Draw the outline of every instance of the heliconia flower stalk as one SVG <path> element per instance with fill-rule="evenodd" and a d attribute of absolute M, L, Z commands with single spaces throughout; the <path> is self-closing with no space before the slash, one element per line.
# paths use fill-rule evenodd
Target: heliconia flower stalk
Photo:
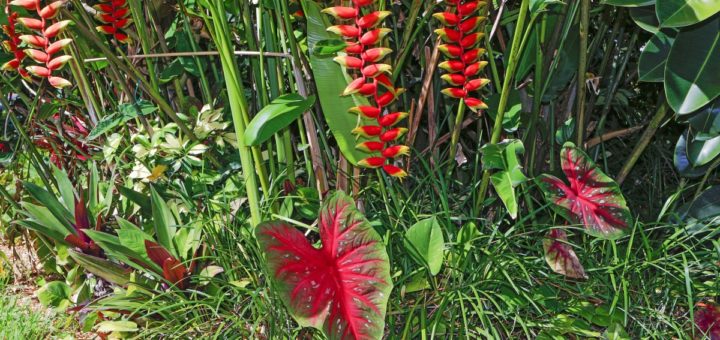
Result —
<path fill-rule="evenodd" d="M 12 31 L 11 39 L 15 40 L 15 59 L 11 60 L 12 65 L 3 65 L 3 69 L 15 69 L 26 78 L 30 75 L 47 79 L 48 83 L 55 88 L 62 88 L 72 85 L 67 79 L 54 75 L 54 72 L 60 70 L 72 57 L 65 55 L 55 55 L 61 52 L 64 47 L 71 43 L 73 39 L 61 39 L 53 41 L 71 22 L 70 20 L 55 20 L 66 0 L 52 1 L 43 6 L 41 0 L 14 0 L 9 2 L 7 6 L 16 6 L 24 8 L 30 13 L 35 12 L 38 18 L 26 17 L 17 17 L 16 21 L 32 32 L 18 36 L 14 26 L 15 18 L 11 20 L 7 31 Z M 17 52 L 17 41 L 23 41 L 27 46 L 22 52 L 23 57 L 27 56 L 38 64 L 21 68 L 19 61 L 22 61 Z"/>
<path fill-rule="evenodd" d="M 448 10 L 433 15 L 444 27 L 434 31 L 446 43 L 437 47 L 448 59 L 438 66 L 447 72 L 441 78 L 451 87 L 444 89 L 442 93 L 452 98 L 461 99 L 472 110 L 476 112 L 482 109 L 487 109 L 487 105 L 480 99 L 473 96 L 472 92 L 477 91 L 489 83 L 488 79 L 480 78 L 470 79 L 476 77 L 488 62 L 478 60 L 486 51 L 476 46 L 484 39 L 484 33 L 476 31 L 485 20 L 484 16 L 475 15 L 477 11 L 487 5 L 486 1 L 476 0 L 445 0 Z"/>
<path fill-rule="evenodd" d="M 10 7 L 6 6 L 6 13 L 8 16 L 8 24 L 2 26 L 2 29 L 9 38 L 10 39 L 2 42 L 3 47 L 10 53 L 11 53 L 14 58 L 0 66 L 0 70 L 7 71 L 13 70 L 18 72 L 23 78 L 29 78 L 29 75 L 27 71 L 21 67 L 23 60 L 26 56 L 25 52 L 20 49 L 19 46 L 22 40 L 16 31 L 16 25 L 18 17 L 18 14 L 10 11 Z"/>
<path fill-rule="evenodd" d="M 404 170 L 391 164 L 395 158 L 409 154 L 409 147 L 395 144 L 406 132 L 406 128 L 393 127 L 409 115 L 404 112 L 387 112 L 386 107 L 392 104 L 405 90 L 396 88 L 389 76 L 392 72 L 392 66 L 381 61 L 393 51 L 379 45 L 391 29 L 377 27 L 392 13 L 388 11 L 372 11 L 369 7 L 375 4 L 377 0 L 352 0 L 352 6 L 337 6 L 324 9 L 323 13 L 329 14 L 338 21 L 337 25 L 329 27 L 328 30 L 342 37 L 346 41 L 345 55 L 336 57 L 335 61 L 347 69 L 356 77 L 342 92 L 342 96 L 355 95 L 367 96 L 372 104 L 350 108 L 349 112 L 376 121 L 377 125 L 361 125 L 354 129 L 352 133 L 367 140 L 356 145 L 357 149 L 371 155 L 360 161 L 358 165 L 369 168 L 382 168 L 388 175 L 402 179 L 408 175 Z"/>
<path fill-rule="evenodd" d="M 129 35 L 124 31 L 132 23 L 132 19 L 129 18 L 130 12 L 126 0 L 101 0 L 101 3 L 94 6 L 98 13 L 95 17 L 104 24 L 96 27 L 97 30 L 105 34 L 113 36 L 116 40 L 122 43 L 129 43 L 130 41 Z"/>

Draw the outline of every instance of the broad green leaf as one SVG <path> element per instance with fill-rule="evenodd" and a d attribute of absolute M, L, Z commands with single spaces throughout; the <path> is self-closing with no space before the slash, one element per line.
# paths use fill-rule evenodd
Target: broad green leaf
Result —
<path fill-rule="evenodd" d="M 694 178 L 703 176 L 710 166 L 695 167 L 689 157 L 688 150 L 688 144 L 689 130 L 680 136 L 675 148 L 674 155 L 674 164 L 681 176 Z"/>
<path fill-rule="evenodd" d="M 663 82 L 665 74 L 665 67 L 675 38 L 667 35 L 661 31 L 658 31 L 645 46 L 642 50 L 638 64 L 639 76 L 639 81 L 652 82 Z"/>
<path fill-rule="evenodd" d="M 520 122 L 522 107 L 522 103 L 520 95 L 520 91 L 515 90 L 511 90 L 503 119 L 502 125 L 504 130 L 509 133 L 515 132 L 520 126 Z M 494 94 L 487 98 L 486 103 L 489 108 L 486 112 L 490 115 L 490 117 L 494 120 L 497 114 L 500 98 L 500 94 Z"/>
<path fill-rule="evenodd" d="M 62 204 L 64 205 L 65 209 L 69 211 L 72 216 L 76 215 L 75 214 L 75 198 L 73 186 L 66 172 L 52 165 L 52 169 L 54 177 L 55 178 L 59 188 L 60 196 L 62 199 Z"/>
<path fill-rule="evenodd" d="M 643 7 L 636 7 L 630 8 L 629 12 L 632 19 L 636 24 L 644 30 L 654 34 L 658 32 L 660 25 L 656 15 L 656 11 L 654 6 L 645 6 Z"/>
<path fill-rule="evenodd" d="M 111 257 L 140 271 L 148 271 L 143 267 L 148 267 L 153 269 L 157 273 L 162 273 L 162 268 L 151 261 L 144 260 L 148 256 L 139 254 L 123 245 L 118 237 L 103 232 L 92 230 L 84 230 L 85 234 L 91 239 Z"/>
<path fill-rule="evenodd" d="M 37 291 L 37 295 L 38 299 L 43 306 L 61 308 L 69 306 L 71 297 L 71 289 L 65 282 L 59 281 L 53 281 L 46 284 Z"/>
<path fill-rule="evenodd" d="M 668 102 L 675 112 L 682 115 L 694 112 L 701 108 L 720 95 L 720 38 L 720 15 L 713 19 L 694 26 L 683 29 L 677 36 L 671 50 L 665 70 L 665 90 Z"/>
<path fill-rule="evenodd" d="M 555 133 L 555 142 L 559 145 L 563 145 L 567 142 L 570 141 L 574 133 L 576 124 L 574 118 L 570 117 L 559 127 Z"/>
<path fill-rule="evenodd" d="M 699 112 L 691 116 L 688 121 L 693 131 L 713 136 L 720 135 L 720 99 L 717 99 L 704 108 Z"/>
<path fill-rule="evenodd" d="M 696 139 L 689 143 L 687 150 L 688 159 L 692 162 L 693 166 L 698 167 L 704 166 L 710 163 L 720 155 L 720 135 L 707 140 L 698 140 Z"/>
<path fill-rule="evenodd" d="M 347 43 L 340 39 L 327 39 L 316 42 L 312 53 L 318 56 L 327 56 L 334 55 L 338 52 L 343 51 L 347 47 Z"/>
<path fill-rule="evenodd" d="M 119 125 L 129 121 L 141 115 L 145 116 L 153 113 L 158 110 L 157 106 L 146 100 L 140 100 L 135 103 L 128 103 L 119 105 L 118 112 L 104 117 L 90 133 L 87 137 L 87 140 L 93 140 L 98 137 L 111 130 Z"/>
<path fill-rule="evenodd" d="M 705 220 L 720 215 L 720 185 L 718 185 L 707 189 L 690 204 L 687 212 L 687 216 L 700 220 Z"/>
<path fill-rule="evenodd" d="M 524 153 L 524 148 L 521 141 L 517 140 L 506 140 L 497 144 L 487 144 L 481 148 L 483 168 L 488 169 L 495 169 L 500 170 L 491 175 L 491 182 L 495 190 L 507 209 L 512 219 L 517 218 L 518 208 L 517 196 L 514 189 L 520 184 L 528 180 L 524 174 L 517 158 L 517 153 Z"/>
<path fill-rule="evenodd" d="M 429 270 L 431 275 L 437 275 L 442 267 L 444 256 L 444 237 L 438 221 L 436 217 L 433 217 L 417 222 L 406 231 L 404 241 L 405 247 L 415 260 L 421 265 L 426 266 Z"/>
<path fill-rule="evenodd" d="M 346 159 L 354 165 L 368 156 L 365 152 L 356 149 L 356 136 L 350 132 L 358 125 L 358 120 L 362 121 L 362 125 L 378 125 L 374 120 L 366 120 L 348 112 L 350 108 L 360 105 L 367 105 L 367 100 L 363 97 L 356 96 L 352 97 L 345 97 L 339 96 L 349 83 L 342 68 L 331 58 L 323 57 L 311 54 L 310 63 L 318 93 L 318 98 L 322 107 L 325 119 L 337 143 L 340 150 Z M 303 1 L 304 12 L 307 20 L 308 46 L 312 51 L 320 41 L 337 38 L 325 30 L 329 25 L 326 19 L 327 15 L 321 13 L 319 5 L 313 1 Z"/>
<path fill-rule="evenodd" d="M 73 233 L 75 233 L 74 229 L 70 221 L 74 221 L 74 217 L 57 199 L 53 194 L 34 184 L 29 182 L 24 182 L 24 186 L 30 195 L 48 209 L 61 225 Z"/>
<path fill-rule="evenodd" d="M 96 331 L 100 333 L 126 332 L 138 332 L 139 330 L 137 324 L 131 321 L 104 321 L 95 326 Z"/>
<path fill-rule="evenodd" d="M 177 224 L 171 210 L 169 208 L 164 200 L 155 189 L 151 186 L 151 200 L 153 223 L 158 243 L 164 247 L 176 257 L 178 257 L 177 253 L 173 244 L 173 237 L 175 236 L 177 229 Z"/>
<path fill-rule="evenodd" d="M 654 5 L 656 0 L 605 0 L 601 2 L 601 3 L 609 5 L 629 7 L 635 7 Z M 664 0 L 659 0 L 662 1 Z"/>
<path fill-rule="evenodd" d="M 77 252 L 73 250 L 69 250 L 69 254 L 75 261 L 89 272 L 107 281 L 121 286 L 125 286 L 129 282 L 130 278 L 129 272 L 116 264 L 101 258 Z"/>
<path fill-rule="evenodd" d="M 287 127 L 301 116 L 305 112 L 313 106 L 316 97 L 312 96 L 306 98 L 294 93 L 281 96 L 277 98 L 258 112 L 248 125 L 244 134 L 245 143 L 252 146 L 262 144 L 275 134 Z"/>
<path fill-rule="evenodd" d="M 322 248 L 313 247 L 304 234 L 292 226 L 280 221 L 262 223 L 256 229 L 256 236 L 265 255 L 273 287 L 299 325 L 320 328 L 329 339 L 381 339 L 384 333 L 385 315 L 392 284 L 389 270 L 390 266 L 384 243 L 379 235 L 365 218 L 356 208 L 352 199 L 342 192 L 336 192 L 327 198 L 319 216 L 319 231 Z"/>
<path fill-rule="evenodd" d="M 130 250 L 134 256 L 141 258 L 147 262 L 151 262 L 149 257 L 147 256 L 145 246 L 145 240 L 154 241 L 154 239 L 138 227 L 126 220 L 118 217 L 117 221 L 120 228 L 116 230 L 120 244 Z"/>
<path fill-rule="evenodd" d="M 700 22 L 712 16 L 720 11 L 720 1 L 714 0 L 658 0 L 656 4 L 656 11 L 658 19 L 662 27 L 682 27 L 692 25 Z"/>

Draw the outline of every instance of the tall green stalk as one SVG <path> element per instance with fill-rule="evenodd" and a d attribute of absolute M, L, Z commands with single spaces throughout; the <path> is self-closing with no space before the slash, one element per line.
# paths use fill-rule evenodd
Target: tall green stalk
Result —
<path fill-rule="evenodd" d="M 587 59 L 589 24 L 589 10 L 590 12 L 589 0 L 582 0 L 581 7 L 580 34 L 579 58 L 577 80 L 577 119 L 576 123 L 577 129 L 577 145 L 582 148 L 584 139 L 585 121 L 585 108 L 586 88 L 585 90 Z"/>
<path fill-rule="evenodd" d="M 519 11 L 519 14 L 511 46 L 510 54 L 504 80 L 497 112 L 495 119 L 491 137 L 489 144 L 498 144 L 503 129 L 502 124 L 513 82 L 515 72 L 517 68 L 521 54 L 520 47 L 524 35 L 526 18 L 528 13 L 529 4 L 530 0 L 522 0 Z M 483 173 L 478 199 L 476 203 L 476 213 L 480 211 L 481 206 L 485 199 L 490 179 L 490 172 L 487 168 Z"/>
<path fill-rule="evenodd" d="M 201 1 L 201 4 L 209 10 L 212 16 L 211 20 L 211 33 L 219 51 L 223 72 L 225 76 L 225 85 L 228 92 L 228 100 L 230 105 L 241 161 L 242 169 L 251 216 L 251 224 L 256 227 L 261 221 L 261 214 L 259 206 L 259 191 L 251 150 L 244 142 L 244 135 L 246 124 L 249 119 L 248 105 L 244 93 L 242 82 L 239 77 L 239 73 L 234 55 L 234 49 L 231 42 L 229 25 L 225 18 L 225 7 L 223 1 L 215 1 L 211 3 L 207 1 Z"/>

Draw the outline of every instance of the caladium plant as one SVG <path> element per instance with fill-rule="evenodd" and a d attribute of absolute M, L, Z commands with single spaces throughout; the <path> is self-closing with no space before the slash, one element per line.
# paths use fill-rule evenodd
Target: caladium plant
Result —
<path fill-rule="evenodd" d="M 561 158 L 561 166 L 570 184 L 569 185 L 560 179 L 551 175 L 544 174 L 535 179 L 548 202 L 552 203 L 556 211 L 570 222 L 583 224 L 587 233 L 593 236 L 608 239 L 615 239 L 620 237 L 632 222 L 632 217 L 625 200 L 619 187 L 615 181 L 602 172 L 584 152 L 571 143 L 567 143 L 562 147 Z"/>
<path fill-rule="evenodd" d="M 567 234 L 562 229 L 552 229 L 543 241 L 543 246 L 545 254 L 545 260 L 554 272 L 558 273 L 571 278 L 580 279 L 587 279 L 584 269 L 572 247 L 567 242 Z"/>
<path fill-rule="evenodd" d="M 340 191 L 329 197 L 321 209 L 319 218 L 320 248 L 314 247 L 300 231 L 282 221 L 267 222 L 260 225 L 256 231 L 257 238 L 266 256 L 269 273 L 275 288 L 291 314 L 303 326 L 310 326 L 320 329 L 331 339 L 377 339 L 382 338 L 387 301 L 392 288 L 388 256 L 380 236 L 359 211 L 355 209 L 353 200 Z"/>
<path fill-rule="evenodd" d="M 697 328 L 696 332 L 700 333 L 711 340 L 720 340 L 720 305 L 710 302 L 706 303 L 699 303 L 695 306 L 696 310 L 694 317 L 695 324 Z"/>

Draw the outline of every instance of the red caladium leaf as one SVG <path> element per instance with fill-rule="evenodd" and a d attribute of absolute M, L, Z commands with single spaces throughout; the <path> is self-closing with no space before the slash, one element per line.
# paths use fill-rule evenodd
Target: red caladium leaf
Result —
<path fill-rule="evenodd" d="M 694 318 L 695 324 L 697 328 L 696 332 L 699 332 L 703 335 L 698 338 L 708 337 L 711 340 L 720 340 L 720 305 L 713 303 L 697 303 Z"/>
<path fill-rule="evenodd" d="M 561 154 L 561 165 L 570 185 L 551 175 L 542 175 L 536 178 L 536 182 L 549 202 L 553 203 L 558 212 L 571 222 L 583 224 L 587 233 L 594 236 L 607 239 L 615 239 L 620 237 L 632 222 L 632 217 L 619 187 L 616 182 L 602 172 L 589 158 L 582 150 L 576 147 L 571 143 L 566 143 L 563 147 Z"/>
<path fill-rule="evenodd" d="M 379 339 L 383 336 L 386 307 L 392 285 L 389 269 L 389 262 L 385 247 L 379 235 L 359 211 L 355 209 L 353 200 L 340 191 L 328 198 L 320 212 L 319 229 L 322 247 L 318 249 L 312 246 L 301 232 L 284 222 L 279 221 L 262 223 L 255 232 L 265 253 L 270 274 L 275 287 L 291 313 L 301 326 L 310 326 L 320 329 L 331 339 Z"/>
<path fill-rule="evenodd" d="M 578 279 L 587 279 L 584 269 L 572 247 L 566 243 L 568 238 L 565 232 L 560 229 L 552 229 L 543 241 L 543 246 L 545 253 L 545 260 L 553 271 L 568 277 Z"/>

